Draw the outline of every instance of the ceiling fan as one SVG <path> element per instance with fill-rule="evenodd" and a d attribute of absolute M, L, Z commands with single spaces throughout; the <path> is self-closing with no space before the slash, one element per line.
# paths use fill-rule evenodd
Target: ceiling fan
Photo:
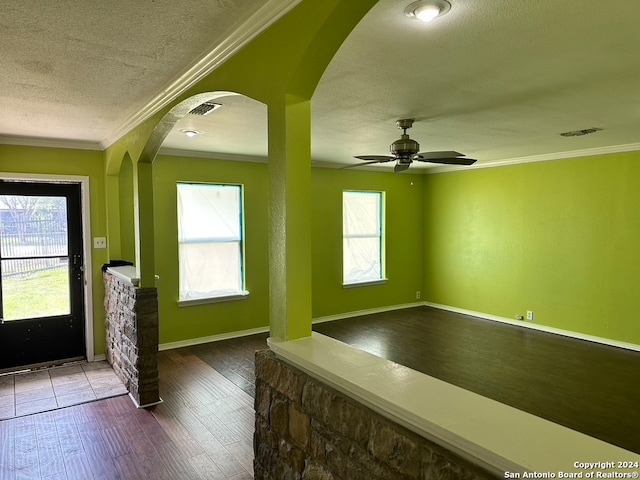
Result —
<path fill-rule="evenodd" d="M 424 152 L 418 153 L 420 148 L 419 143 L 409 137 L 405 131 L 413 126 L 414 119 L 401 119 L 396 122 L 397 127 L 403 131 L 401 138 L 395 141 L 390 146 L 390 150 L 393 156 L 379 155 L 372 155 L 356 156 L 354 157 L 366 161 L 362 163 L 348 166 L 342 168 L 351 168 L 370 164 L 391 162 L 396 161 L 394 169 L 395 173 L 401 172 L 408 169 L 412 162 L 415 161 L 454 165 L 471 165 L 477 161 L 475 159 L 465 158 L 464 154 L 453 151 L 440 151 Z"/>

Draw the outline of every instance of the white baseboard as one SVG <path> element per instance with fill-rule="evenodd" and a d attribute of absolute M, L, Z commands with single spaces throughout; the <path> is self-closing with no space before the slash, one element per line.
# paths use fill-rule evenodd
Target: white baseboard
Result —
<path fill-rule="evenodd" d="M 201 337 L 174 342 L 164 343 L 159 345 L 159 350 L 161 351 L 225 340 L 262 333 L 269 332 L 269 326 L 231 332 L 216 335 Z M 320 323 L 353 317 L 386 312 L 414 307 L 423 306 L 422 302 L 416 303 L 402 304 L 350 312 L 327 316 L 312 319 L 312 324 Z"/>
<path fill-rule="evenodd" d="M 551 333 L 602 344 L 635 351 L 640 351 L 640 345 L 624 342 L 614 340 L 567 330 L 555 328 L 528 322 L 513 320 L 507 318 L 479 312 L 468 310 L 430 302 L 424 302 L 423 305 L 457 313 L 478 317 L 484 319 L 536 330 Z"/>
<path fill-rule="evenodd" d="M 139 409 L 145 409 L 153 406 L 158 405 L 163 403 L 163 401 L 160 397 L 158 401 L 145 404 L 142 405 L 138 403 L 138 402 L 130 392 L 128 395 L 138 410 Z"/>
<path fill-rule="evenodd" d="M 159 351 L 167 350 L 202 344 L 224 340 L 268 332 L 270 327 L 266 326 L 257 328 L 220 334 L 209 336 L 201 337 L 174 342 L 165 343 L 159 345 Z"/>
<path fill-rule="evenodd" d="M 313 324 L 321 323 L 348 318 L 372 314 L 390 312 L 388 311 L 400 310 L 408 308 L 423 306 L 424 302 L 415 302 L 417 303 L 400 304 L 363 310 L 349 312 L 321 317 L 318 317 L 312 320 Z"/>
<path fill-rule="evenodd" d="M 427 306 L 484 319 L 555 334 L 635 351 L 640 351 L 640 345 L 609 339 L 527 322 L 513 320 L 493 315 L 430 302 L 414 302 L 416 303 L 401 304 L 349 312 L 313 318 L 311 323 L 316 324 L 349 318 L 422 306 Z M 262 333 L 269 332 L 269 326 L 231 332 L 216 335 L 201 337 L 174 342 L 159 344 L 159 351 L 167 350 L 225 340 Z M 93 361 L 107 360 L 104 354 L 94 356 Z"/>
<path fill-rule="evenodd" d="M 88 361 L 93 362 L 105 361 L 106 359 L 106 355 L 104 354 L 95 354 L 91 360 Z"/>

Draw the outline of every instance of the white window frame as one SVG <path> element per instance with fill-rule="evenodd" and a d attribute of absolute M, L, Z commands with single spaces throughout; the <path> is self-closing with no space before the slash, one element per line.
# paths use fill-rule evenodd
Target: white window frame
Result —
<path fill-rule="evenodd" d="M 386 283 L 385 268 L 385 192 L 379 191 L 345 190 L 343 193 L 343 250 L 342 283 L 344 288 L 381 284 Z M 359 239 L 377 238 L 378 253 L 377 251 L 378 271 L 378 275 L 356 274 L 352 272 L 345 271 L 351 263 L 348 259 L 353 253 L 349 248 L 349 239 Z M 368 232 L 351 233 L 350 230 L 348 209 L 352 209 L 355 205 L 349 206 L 349 199 L 355 199 L 359 196 L 377 198 L 377 212 L 369 212 L 377 218 L 377 224 L 374 229 Z"/>
<path fill-rule="evenodd" d="M 239 184 L 205 183 L 189 182 L 178 182 L 176 188 L 178 231 L 178 306 L 186 306 L 242 299 L 246 298 L 249 294 L 245 287 L 245 236 L 244 213 L 244 186 Z M 189 187 L 194 187 L 198 189 L 227 189 L 231 188 L 237 189 L 239 205 L 234 206 L 238 209 L 238 225 L 231 229 L 237 230 L 237 235 L 225 237 L 185 237 L 189 234 L 183 231 L 181 220 L 181 206 L 182 202 L 188 201 L 186 192 Z M 189 281 L 185 277 L 188 273 L 181 259 L 183 254 L 182 247 L 190 245 L 235 244 L 238 243 L 238 254 L 239 258 L 237 275 L 239 280 L 238 288 L 226 288 L 222 290 L 211 290 L 200 292 L 190 291 L 183 285 Z M 184 194 L 181 200 L 181 188 L 184 188 Z M 197 220 L 206 223 L 207 218 Z M 185 226 L 184 230 L 189 229 Z"/>

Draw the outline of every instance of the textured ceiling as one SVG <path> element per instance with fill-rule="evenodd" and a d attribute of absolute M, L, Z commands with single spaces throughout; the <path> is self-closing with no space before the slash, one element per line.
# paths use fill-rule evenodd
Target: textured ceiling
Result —
<path fill-rule="evenodd" d="M 101 143 L 207 52 L 216 46 L 257 5 L 264 3 L 260 0 L 115 0 L 107 2 L 88 2 L 65 0 L 39 0 L 29 1 L 11 0 L 2 2 L 0 20 L 0 135 L 7 137 L 32 137 Z"/>
<path fill-rule="evenodd" d="M 388 154 L 388 145 L 399 136 L 394 123 L 398 118 L 416 118 L 416 123 L 408 133 L 421 143 L 421 150 L 457 150 L 484 163 L 508 159 L 633 143 L 640 141 L 640 65 L 638 54 L 640 31 L 637 27 L 638 2 L 621 0 L 606 4 L 591 0 L 538 1 L 486 0 L 451 0 L 452 8 L 448 14 L 427 25 L 407 18 L 402 13 L 407 2 L 381 0 L 351 34 L 326 72 L 314 96 L 313 153 L 316 160 L 347 162 L 351 156 L 361 154 Z M 605 130 L 589 136 L 570 138 L 560 137 L 559 133 L 598 126 Z"/>
<path fill-rule="evenodd" d="M 204 116 L 200 116 L 188 114 L 180 120 L 166 138 L 163 145 L 163 153 L 191 151 L 196 155 L 207 155 L 207 152 L 215 152 L 215 158 L 222 159 L 260 161 L 266 161 L 268 144 L 267 133 L 267 109 L 266 105 L 242 95 L 233 94 L 214 99 L 214 102 L 224 106 Z M 202 133 L 190 139 L 182 133 L 182 129 L 195 130 Z"/>
<path fill-rule="evenodd" d="M 640 150 L 640 62 L 638 58 L 640 31 L 637 25 L 638 0 L 618 0 L 604 4 L 594 0 L 544 0 L 521 2 L 510 0 L 453 0 L 450 13 L 426 25 L 402 15 L 409 1 L 380 0 L 350 35 L 326 71 L 313 98 L 312 155 L 316 163 L 356 163 L 353 155 L 388 154 L 388 145 L 400 135 L 394 124 L 400 117 L 417 119 L 409 134 L 421 143 L 421 150 L 457 150 L 479 160 L 478 165 L 522 159 L 633 149 Z M 152 1 L 111 3 L 107 6 L 69 2 L 30 2 L 28 12 L 19 1 L 3 2 L 0 39 L 0 138 L 14 136 L 54 138 L 101 143 L 208 50 L 220 42 L 251 7 L 264 2 L 255 0 L 175 2 Z M 176 128 L 196 128 L 204 134 L 190 140 L 175 131 L 167 138 L 164 149 L 222 153 L 225 158 L 266 157 L 266 107 L 237 95 L 219 101 L 226 106 L 206 117 L 184 119 Z M 592 127 L 604 129 L 590 136 L 563 138 L 558 133 Z"/>

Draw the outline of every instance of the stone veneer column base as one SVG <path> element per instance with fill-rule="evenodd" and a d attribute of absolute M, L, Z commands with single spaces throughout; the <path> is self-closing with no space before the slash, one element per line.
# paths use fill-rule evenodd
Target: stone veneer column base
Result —
<path fill-rule="evenodd" d="M 488 479 L 494 477 L 463 459 L 428 440 L 396 424 L 277 358 L 273 352 L 266 350 L 256 353 L 256 379 L 254 453 L 254 475 L 257 480 L 396 480 L 420 479 L 455 480 Z"/>
<path fill-rule="evenodd" d="M 159 403 L 158 352 L 159 334 L 157 292 L 157 288 L 140 288 L 107 272 L 103 273 L 105 288 L 106 332 L 106 357 L 117 375 L 124 384 L 138 407 L 144 407 Z"/>

